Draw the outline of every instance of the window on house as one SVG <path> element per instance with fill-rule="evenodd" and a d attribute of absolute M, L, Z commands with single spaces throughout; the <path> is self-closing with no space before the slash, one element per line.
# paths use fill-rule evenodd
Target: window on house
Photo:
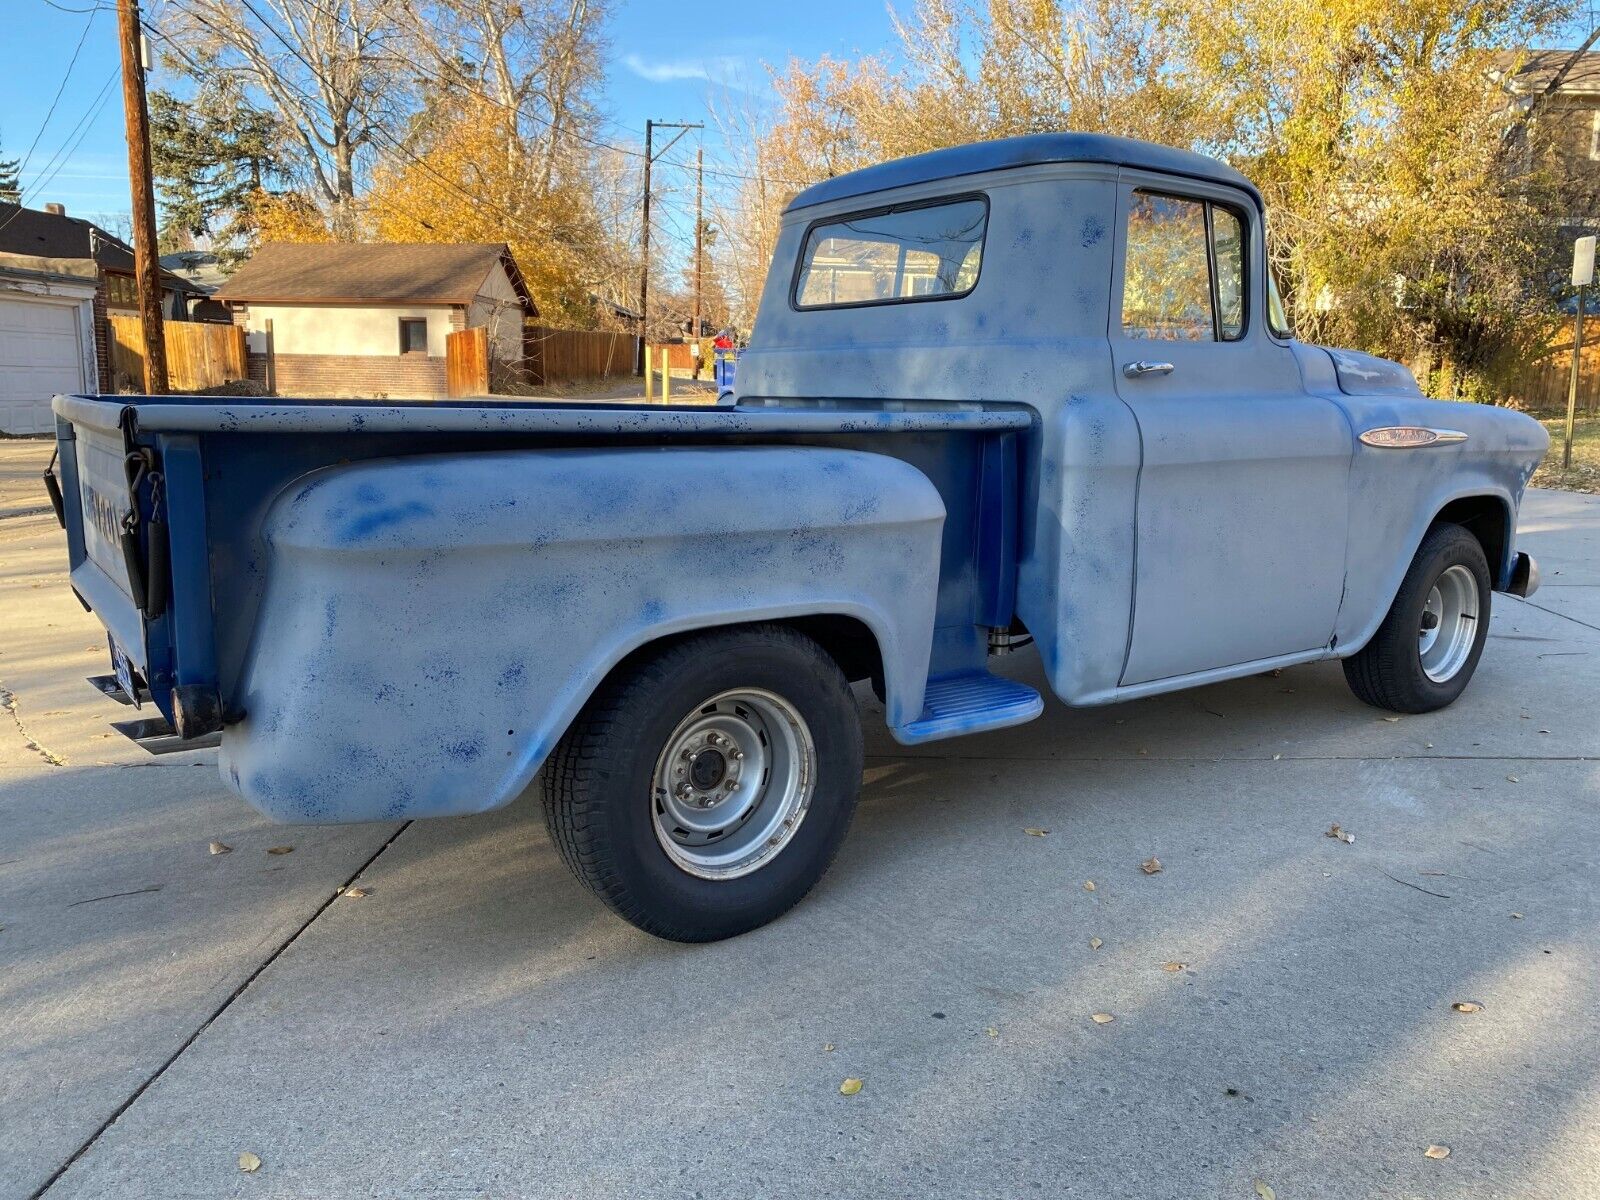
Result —
<path fill-rule="evenodd" d="M 1235 211 L 1209 202 L 1136 191 L 1129 212 L 1125 247 L 1122 328 L 1126 337 L 1165 340 L 1238 340 L 1245 331 L 1245 223 Z"/>
<path fill-rule="evenodd" d="M 793 301 L 797 309 L 951 298 L 966 294 L 975 286 L 979 272 L 988 205 L 981 197 L 960 200 L 868 212 L 816 225 L 808 232 L 794 287 Z"/>
<path fill-rule="evenodd" d="M 402 318 L 399 322 L 400 344 L 400 353 L 404 354 L 417 353 L 425 355 L 428 351 L 427 320 L 420 318 Z"/>
<path fill-rule="evenodd" d="M 107 303 L 108 307 L 133 308 L 138 306 L 136 285 L 134 277 L 122 274 L 108 273 L 105 278 L 106 282 Z"/>

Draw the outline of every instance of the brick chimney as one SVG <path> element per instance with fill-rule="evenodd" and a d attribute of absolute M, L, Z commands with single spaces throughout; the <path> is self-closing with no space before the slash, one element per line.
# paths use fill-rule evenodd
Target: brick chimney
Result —
<path fill-rule="evenodd" d="M 49 214 L 63 217 L 66 216 L 66 210 L 63 204 L 59 203 L 52 202 L 44 204 L 44 211 Z"/>

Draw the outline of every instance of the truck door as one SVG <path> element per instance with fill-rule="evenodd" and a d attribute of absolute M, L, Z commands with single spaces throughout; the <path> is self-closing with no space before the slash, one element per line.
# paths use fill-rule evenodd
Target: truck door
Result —
<path fill-rule="evenodd" d="M 1251 199 L 1229 187 L 1126 170 L 1121 173 L 1109 329 L 1118 391 L 1137 418 L 1143 446 L 1138 492 L 1134 611 L 1121 685 L 1126 686 L 1324 648 L 1332 636 L 1343 587 L 1347 525 L 1347 480 L 1353 445 L 1347 421 L 1334 403 L 1306 393 L 1290 347 L 1267 330 L 1263 234 L 1259 211 Z"/>

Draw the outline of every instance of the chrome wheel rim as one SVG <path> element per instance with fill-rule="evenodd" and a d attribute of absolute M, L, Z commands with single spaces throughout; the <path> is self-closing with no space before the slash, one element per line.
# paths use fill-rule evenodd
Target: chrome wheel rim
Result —
<path fill-rule="evenodd" d="M 653 823 L 659 844 L 675 865 L 689 874 L 706 879 L 731 879 L 754 872 L 781 852 L 795 836 L 808 809 L 816 777 L 816 751 L 808 726 L 797 710 L 778 694 L 759 689 L 735 689 L 713 696 L 685 716 L 670 735 L 655 766 L 651 799 Z"/>
<path fill-rule="evenodd" d="M 1476 637 L 1479 614 L 1479 592 L 1476 578 L 1466 566 L 1455 565 L 1446 569 L 1435 582 L 1424 606 L 1419 633 L 1419 656 L 1422 669 L 1429 679 L 1437 684 L 1447 682 L 1460 672 L 1470 655 Z"/>

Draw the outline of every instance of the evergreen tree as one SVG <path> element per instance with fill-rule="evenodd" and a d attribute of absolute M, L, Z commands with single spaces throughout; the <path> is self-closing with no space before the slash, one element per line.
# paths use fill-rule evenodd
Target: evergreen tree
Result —
<path fill-rule="evenodd" d="M 7 159 L 0 155 L 0 202 L 20 203 L 21 189 L 20 177 L 21 161 L 15 158 Z M 2 151 L 4 145 L 0 145 Z"/>
<path fill-rule="evenodd" d="M 286 179 L 281 156 L 282 130 L 278 118 L 268 110 L 254 106 L 230 75 L 210 73 L 192 98 L 182 98 L 158 89 L 149 95 L 153 173 L 164 216 L 161 241 L 164 249 L 186 248 L 202 237 L 210 240 L 212 250 L 225 265 L 246 256 L 255 241 L 254 211 L 259 197 Z"/>

